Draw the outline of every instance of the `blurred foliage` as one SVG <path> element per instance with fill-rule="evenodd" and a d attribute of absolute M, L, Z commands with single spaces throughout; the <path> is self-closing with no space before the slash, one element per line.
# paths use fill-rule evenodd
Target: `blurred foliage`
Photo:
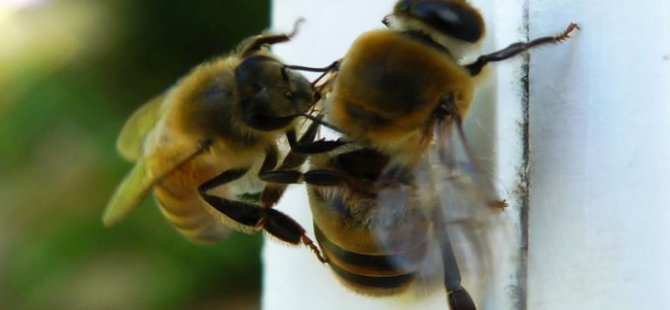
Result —
<path fill-rule="evenodd" d="M 85 1 L 14 0 L 0 3 L 0 145 L 0 218 L 4 219 L 0 231 L 0 299 L 5 309 L 215 309 L 258 307 L 261 237 L 235 234 L 224 243 L 210 247 L 191 245 L 165 221 L 151 199 L 125 222 L 111 229 L 103 228 L 100 217 L 107 200 L 130 166 L 115 153 L 115 139 L 126 118 L 143 102 L 167 88 L 196 64 L 227 51 L 243 38 L 266 29 L 269 23 L 269 0 L 207 0 L 199 1 L 151 0 Z"/>

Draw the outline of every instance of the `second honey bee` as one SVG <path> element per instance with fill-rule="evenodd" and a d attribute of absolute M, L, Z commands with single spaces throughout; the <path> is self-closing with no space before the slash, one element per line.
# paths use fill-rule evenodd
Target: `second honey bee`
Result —
<path fill-rule="evenodd" d="M 363 294 L 376 295 L 396 294 L 406 289 L 419 274 L 433 242 L 438 245 L 444 272 L 443 282 L 451 309 L 475 309 L 475 303 L 461 283 L 459 267 L 446 226 L 443 208 L 468 207 L 495 210 L 505 206 L 490 180 L 481 172 L 468 147 L 462 125 L 472 102 L 476 78 L 488 63 L 507 59 L 538 45 L 561 42 L 578 26 L 571 24 L 562 34 L 513 44 L 503 50 L 480 56 L 474 63 L 464 64 L 459 62 L 464 53 L 477 46 L 484 36 L 485 26 L 481 14 L 464 0 L 399 0 L 391 14 L 383 20 L 388 29 L 370 31 L 358 37 L 344 57 L 325 70 L 329 78 L 323 86 L 322 101 L 325 124 L 339 131 L 350 144 L 327 153 L 311 156 L 309 170 L 299 177 L 278 171 L 271 173 L 276 181 L 303 181 L 307 183 L 316 237 L 334 273 L 348 287 Z"/>
<path fill-rule="evenodd" d="M 217 241 L 224 237 L 229 227 L 244 231 L 264 230 L 281 240 L 293 244 L 305 244 L 319 254 L 301 226 L 289 217 L 271 207 L 281 195 L 286 185 L 267 184 L 263 180 L 264 174 L 276 168 L 280 152 L 279 139 L 284 136 L 292 148 L 281 165 L 281 169 L 298 168 L 306 159 L 301 153 L 318 152 L 340 144 L 312 142 L 316 133 L 316 125 L 310 126 L 299 141 L 296 136 L 298 131 L 297 117 L 308 113 L 315 101 L 311 83 L 300 74 L 288 69 L 268 49 L 268 45 L 288 41 L 293 34 L 264 34 L 245 39 L 230 55 L 214 59 L 198 66 L 166 92 L 147 103 L 134 113 L 125 125 L 119 137 L 117 148 L 126 159 L 134 161 L 135 165 L 117 189 L 106 208 L 103 218 L 104 225 L 113 225 L 125 218 L 153 191 L 163 214 L 179 232 L 192 241 L 205 242 Z"/>

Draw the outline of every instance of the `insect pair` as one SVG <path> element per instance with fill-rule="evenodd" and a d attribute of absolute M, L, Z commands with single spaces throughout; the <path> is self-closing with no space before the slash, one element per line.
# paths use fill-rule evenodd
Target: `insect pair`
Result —
<path fill-rule="evenodd" d="M 282 35 L 264 34 L 246 39 L 231 54 L 199 65 L 166 92 L 142 106 L 127 122 L 118 139 L 119 153 L 136 164 L 114 194 L 102 218 L 106 225 L 115 224 L 132 212 L 153 189 L 163 214 L 181 233 L 191 240 L 208 242 L 222 239 L 229 228 L 248 232 L 264 230 L 283 241 L 308 246 L 322 262 L 327 262 L 341 281 L 353 290 L 372 295 L 390 295 L 404 290 L 418 274 L 432 244 L 438 245 L 444 270 L 444 283 L 452 309 L 475 309 L 473 300 L 461 285 L 459 269 L 446 228 L 443 211 L 459 197 L 472 208 L 504 207 L 489 179 L 482 175 L 469 149 L 462 125 L 473 98 L 474 79 L 488 63 L 507 59 L 537 45 L 563 41 L 578 26 L 571 24 L 562 34 L 511 45 L 505 49 L 481 56 L 468 65 L 459 63 L 463 53 L 481 41 L 486 28 L 477 10 L 462 0 L 401 0 L 383 21 L 387 28 L 361 34 L 344 57 L 322 70 L 282 64 L 267 48 L 273 44 L 289 41 L 295 33 Z M 299 223 L 273 207 L 289 183 L 306 182 L 318 246 L 313 243 Z M 326 125 L 341 133 L 342 141 L 315 140 L 320 125 Z M 324 71 L 322 78 L 310 83 L 298 70 Z M 301 168 L 309 157 L 309 168 Z"/>

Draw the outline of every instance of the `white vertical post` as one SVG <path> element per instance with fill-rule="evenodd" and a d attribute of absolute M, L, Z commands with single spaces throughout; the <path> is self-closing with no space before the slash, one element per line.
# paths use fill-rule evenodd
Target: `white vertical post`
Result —
<path fill-rule="evenodd" d="M 554 1 L 530 0 L 530 37 L 555 32 L 574 20 L 583 28 L 560 47 L 545 48 L 531 56 L 530 71 L 530 184 L 528 309 L 667 309 L 670 304 L 670 248 L 669 244 L 670 198 L 670 32 L 670 2 L 664 0 L 652 1 Z"/>
<path fill-rule="evenodd" d="M 494 65 L 476 96 L 473 109 L 466 122 L 466 131 L 476 153 L 486 159 L 504 198 L 511 206 L 501 215 L 505 225 L 490 233 L 494 238 L 503 236 L 492 251 L 495 262 L 495 274 L 490 275 L 492 288 L 484 296 L 474 291 L 484 309 L 520 309 L 525 303 L 525 255 L 521 233 L 523 224 L 520 219 L 523 191 L 518 191 L 524 165 L 522 87 L 522 58 L 517 59 Z M 442 291 L 418 299 L 406 294 L 387 298 L 365 297 L 352 292 L 340 284 L 327 266 L 320 264 L 306 248 L 293 248 L 268 239 L 263 252 L 264 274 L 263 308 L 267 310 L 284 309 L 446 309 L 446 297 Z M 322 67 L 343 56 L 354 39 L 365 31 L 382 27 L 381 18 L 390 12 L 396 0 L 361 1 L 353 0 L 327 1 L 303 0 L 277 0 L 273 2 L 272 27 L 273 31 L 290 31 L 294 22 L 300 17 L 306 18 L 294 40 L 288 43 L 276 45 L 274 49 L 286 63 Z M 499 1 L 476 0 L 471 2 L 483 13 L 488 25 L 487 38 L 481 52 L 490 52 L 525 38 L 523 23 L 523 0 Z M 304 186 L 292 186 L 277 207 L 299 221 L 313 238 L 311 219 Z"/>

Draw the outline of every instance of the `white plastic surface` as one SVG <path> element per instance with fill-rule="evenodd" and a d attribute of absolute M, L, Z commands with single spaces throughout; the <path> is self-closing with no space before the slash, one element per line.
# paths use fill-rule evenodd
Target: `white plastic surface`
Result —
<path fill-rule="evenodd" d="M 583 26 L 570 42 L 532 54 L 530 68 L 530 140 L 531 144 L 529 238 L 528 309 L 668 309 L 670 305 L 670 252 L 668 224 L 670 220 L 670 45 L 670 1 L 538 1 L 530 2 L 530 36 L 537 36 L 561 29 L 571 20 Z"/>
<path fill-rule="evenodd" d="M 481 87 L 471 113 L 466 121 L 466 132 L 476 154 L 489 163 L 497 185 L 511 206 L 501 215 L 505 224 L 500 231 L 490 233 L 504 237 L 493 251 L 496 255 L 496 273 L 491 275 L 493 288 L 481 300 L 484 309 L 515 309 L 523 306 L 525 301 L 525 273 L 524 254 L 521 243 L 520 202 L 518 187 L 524 167 L 522 138 L 523 128 L 521 67 L 522 58 L 494 65 Z M 407 295 L 384 298 L 365 297 L 349 291 L 338 282 L 327 266 L 320 264 L 308 249 L 289 247 L 268 239 L 264 249 L 264 281 L 263 308 L 267 310 L 286 309 L 446 309 L 446 295 L 441 291 L 423 296 Z M 278 0 L 273 3 L 273 31 L 290 31 L 294 22 L 300 17 L 306 18 L 294 40 L 288 43 L 275 46 L 274 50 L 286 63 L 317 67 L 322 67 L 343 56 L 354 39 L 365 31 L 382 27 L 381 18 L 392 11 L 395 0 L 358 1 L 354 0 L 328 1 L 304 0 Z M 489 29 L 487 39 L 482 47 L 482 52 L 491 52 L 525 38 L 523 23 L 523 2 L 519 0 L 496 3 L 481 0 L 472 2 L 483 12 Z M 306 193 L 303 186 L 292 186 L 278 207 L 299 221 L 308 230 L 308 235 L 314 239 Z"/>

